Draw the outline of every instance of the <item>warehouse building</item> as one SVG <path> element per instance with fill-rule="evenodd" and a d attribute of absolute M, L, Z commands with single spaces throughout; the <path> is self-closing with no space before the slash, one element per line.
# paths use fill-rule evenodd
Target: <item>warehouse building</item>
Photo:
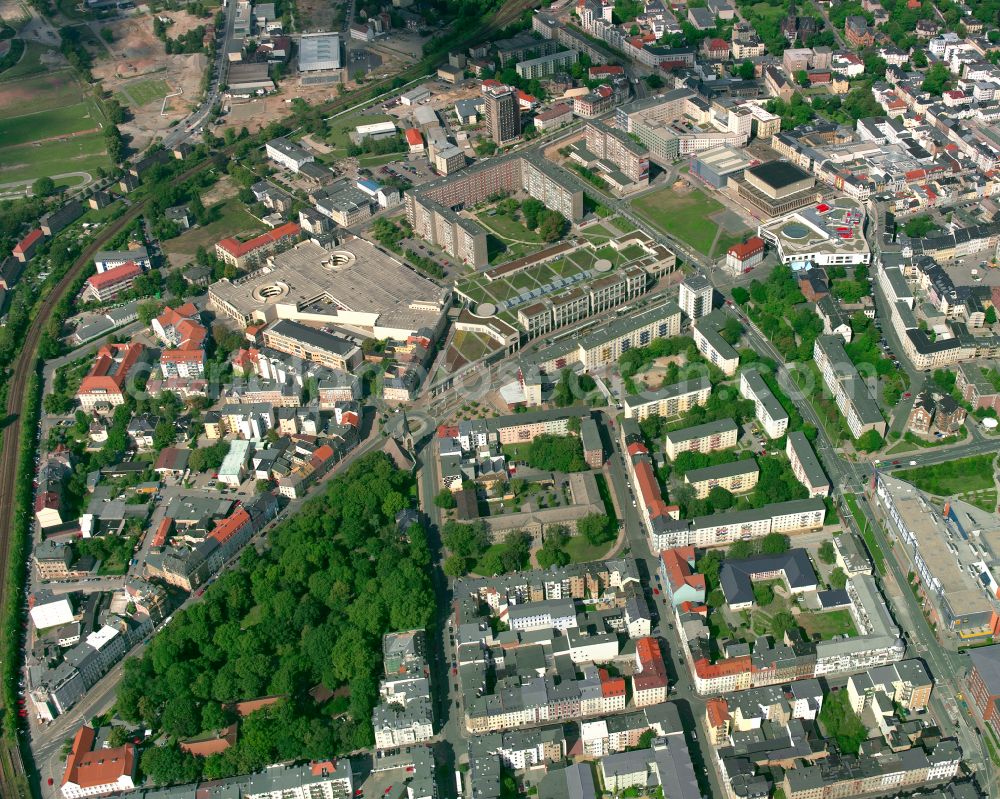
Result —
<path fill-rule="evenodd" d="M 338 33 L 301 34 L 298 43 L 298 62 L 301 84 L 306 85 L 317 85 L 327 83 L 340 83 L 343 79 L 342 45 Z"/>

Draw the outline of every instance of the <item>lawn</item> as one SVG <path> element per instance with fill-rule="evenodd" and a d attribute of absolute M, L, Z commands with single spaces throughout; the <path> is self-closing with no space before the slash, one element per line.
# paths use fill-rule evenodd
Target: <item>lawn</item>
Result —
<path fill-rule="evenodd" d="M 680 195 L 671 188 L 664 188 L 631 201 L 635 210 L 657 228 L 685 242 L 704 255 L 709 257 L 719 226 L 708 217 L 723 210 L 723 206 L 700 190 L 696 189 Z"/>
<path fill-rule="evenodd" d="M 159 79 L 146 78 L 132 81 L 123 86 L 119 94 L 125 105 L 140 107 L 165 98 L 170 92 L 170 87 L 165 80 Z"/>
<path fill-rule="evenodd" d="M 0 119 L 0 140 L 8 147 L 95 129 L 99 123 L 90 104 L 85 102 L 78 102 L 72 105 L 40 111 L 35 111 L 19 116 L 5 116 Z"/>
<path fill-rule="evenodd" d="M 919 489 L 938 496 L 946 496 L 994 488 L 993 469 L 994 454 L 986 454 L 930 466 L 921 467 L 894 472 L 893 476 L 912 483 Z"/>
<path fill-rule="evenodd" d="M 607 221 L 620 231 L 623 233 L 629 233 L 633 232 L 638 228 L 629 220 L 622 217 L 615 216 L 608 219 Z"/>
<path fill-rule="evenodd" d="M 610 240 L 614 235 L 608 228 L 602 225 L 598 224 L 589 227 L 583 231 L 583 236 L 590 242 L 595 245 L 603 244 Z"/>
<path fill-rule="evenodd" d="M 384 166 L 386 164 L 404 159 L 406 155 L 399 153 L 388 153 L 390 154 L 371 155 L 359 156 L 358 160 L 359 166 L 371 168 Z"/>
<path fill-rule="evenodd" d="M 578 563 L 595 561 L 603 559 L 614 544 L 614 540 L 595 545 L 591 544 L 584 535 L 572 535 L 563 548 L 569 554 L 572 563 Z"/>
<path fill-rule="evenodd" d="M 811 639 L 818 635 L 821 640 L 828 640 L 839 635 L 857 636 L 857 631 L 849 610 L 839 609 L 824 612 L 799 614 L 796 618 L 799 625 Z"/>
<path fill-rule="evenodd" d="M 529 230 L 520 222 L 506 215 L 498 214 L 491 216 L 485 213 L 479 213 L 478 218 L 482 225 L 506 242 L 511 242 L 541 244 L 542 240 L 538 234 Z"/>
<path fill-rule="evenodd" d="M 344 116 L 330 122 L 330 133 L 326 141 L 331 147 L 344 151 L 341 155 L 346 154 L 347 148 L 351 145 L 350 134 L 357 126 L 389 121 L 395 121 L 391 116 L 383 114 L 370 114 L 358 113 Z M 400 154 L 396 154 L 393 158 L 399 158 Z"/>
<path fill-rule="evenodd" d="M 858 528 L 862 533 L 867 548 L 876 568 L 881 575 L 886 575 L 885 557 L 869 525 L 865 516 L 859 507 L 853 494 L 845 493 L 844 498 L 854 518 Z"/>
<path fill-rule="evenodd" d="M 12 147 L 0 147 L 0 183 L 24 180 L 34 180 L 41 177 L 80 171 L 92 173 L 98 168 L 110 169 L 111 163 L 107 155 L 103 136 L 99 133 L 77 135 L 67 140 L 48 142 L 44 145 L 28 144 Z"/>
<path fill-rule="evenodd" d="M 215 243 L 224 238 L 232 236 L 245 237 L 263 232 L 264 227 L 259 220 L 247 212 L 238 198 L 232 197 L 216 206 L 219 210 L 219 217 L 205 226 L 185 231 L 181 236 L 164 242 L 162 247 L 167 253 L 194 254 L 199 246 L 209 249 L 213 248 Z"/>
<path fill-rule="evenodd" d="M 0 80 L 6 81 L 46 72 L 47 68 L 41 63 L 40 56 L 50 49 L 35 42 L 29 41 L 21 58 L 18 62 L 7 70 L 0 74 Z"/>

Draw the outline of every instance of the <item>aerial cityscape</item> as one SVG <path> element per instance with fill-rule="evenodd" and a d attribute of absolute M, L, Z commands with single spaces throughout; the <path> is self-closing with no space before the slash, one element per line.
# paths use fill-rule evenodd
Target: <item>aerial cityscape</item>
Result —
<path fill-rule="evenodd" d="M 813 799 L 1000 798 L 1000 0 L 0 0 L 0 614 L 0 799 Z"/>

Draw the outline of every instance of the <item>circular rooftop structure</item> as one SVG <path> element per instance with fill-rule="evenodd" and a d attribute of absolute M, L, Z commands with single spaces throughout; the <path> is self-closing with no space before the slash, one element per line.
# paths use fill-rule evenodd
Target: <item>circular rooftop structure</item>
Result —
<path fill-rule="evenodd" d="M 493 303 L 486 302 L 476 305 L 475 315 L 484 318 L 492 317 L 498 312 L 496 307 Z"/>
<path fill-rule="evenodd" d="M 329 254 L 329 256 L 322 261 L 322 266 L 329 271 L 336 271 L 350 267 L 356 261 L 356 256 L 352 253 L 345 250 L 335 250 Z"/>
<path fill-rule="evenodd" d="M 613 267 L 612 262 L 607 259 L 598 259 L 593 266 L 594 270 L 600 273 L 605 273 L 610 271 Z"/>
<path fill-rule="evenodd" d="M 983 427 L 991 430 L 997 428 L 998 424 L 997 420 L 989 417 L 985 417 L 981 422 Z"/>
<path fill-rule="evenodd" d="M 802 224 L 797 222 L 791 222 L 782 228 L 782 235 L 790 239 L 805 239 L 810 233 L 809 228 Z"/>
<path fill-rule="evenodd" d="M 255 301 L 262 304 L 274 302 L 283 298 L 289 293 L 289 288 L 287 284 L 281 281 L 276 281 L 272 283 L 266 283 L 256 286 L 252 291 L 252 296 Z"/>

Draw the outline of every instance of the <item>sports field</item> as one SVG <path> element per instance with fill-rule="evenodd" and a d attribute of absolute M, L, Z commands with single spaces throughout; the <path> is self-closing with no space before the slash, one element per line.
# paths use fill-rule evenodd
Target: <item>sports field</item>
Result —
<path fill-rule="evenodd" d="M 669 187 L 642 196 L 632 201 L 633 209 L 655 227 L 686 243 L 705 256 L 717 255 L 740 238 L 741 231 L 728 231 L 712 217 L 725 213 L 725 207 L 698 188 L 681 193 Z"/>
<path fill-rule="evenodd" d="M 119 99 L 126 105 L 133 107 L 141 107 L 156 101 L 160 101 L 171 92 L 170 86 L 165 80 L 159 79 L 143 78 L 125 84 L 118 93 Z"/>
<path fill-rule="evenodd" d="M 42 111 L 36 111 L 17 116 L 0 117 L 0 142 L 7 146 L 12 146 L 45 140 L 98 129 L 99 121 L 96 117 L 96 111 L 87 103 L 76 104 Z"/>
<path fill-rule="evenodd" d="M 56 181 L 65 185 L 79 185 L 93 177 L 97 168 L 110 168 L 101 130 L 103 122 L 98 107 L 84 92 L 68 69 L 43 74 L 4 80 L 9 73 L 0 76 L 0 184 L 35 180 L 41 177 L 78 173 L 74 177 Z"/>

